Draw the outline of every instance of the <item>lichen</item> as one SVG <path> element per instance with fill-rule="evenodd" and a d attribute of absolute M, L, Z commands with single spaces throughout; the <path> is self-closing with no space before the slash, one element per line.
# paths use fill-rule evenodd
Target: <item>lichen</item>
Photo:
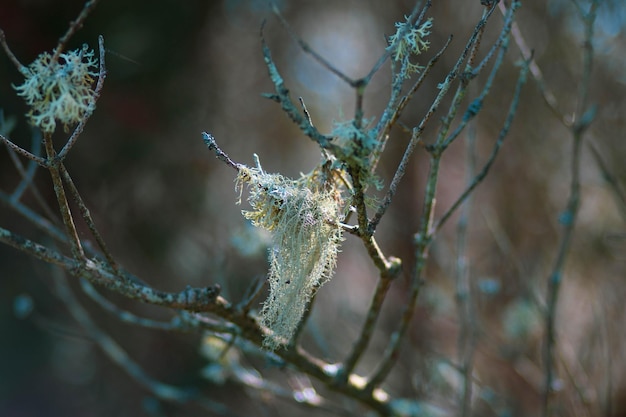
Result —
<path fill-rule="evenodd" d="M 88 113 L 92 112 L 95 107 L 95 93 L 91 87 L 98 73 L 94 70 L 96 66 L 94 52 L 84 45 L 82 49 L 70 51 L 59 55 L 58 59 L 53 60 L 53 55 L 47 52 L 40 54 L 35 61 L 28 66 L 22 68 L 22 72 L 25 77 L 24 83 L 18 86 L 14 86 L 18 95 L 22 96 L 30 107 L 27 116 L 32 124 L 45 132 L 51 132 L 55 130 L 57 121 L 63 124 L 66 131 L 69 125 L 77 123 Z"/>
<path fill-rule="evenodd" d="M 388 39 L 389 45 L 387 49 L 392 53 L 392 60 L 403 63 L 406 67 L 402 74 L 406 78 L 413 74 L 421 71 L 423 67 L 410 61 L 410 56 L 416 56 L 429 49 L 430 43 L 426 38 L 431 34 L 430 30 L 432 26 L 432 18 L 428 19 L 418 27 L 414 27 L 407 16 L 406 22 L 397 22 L 395 25 L 397 29 L 395 34 Z"/>
<path fill-rule="evenodd" d="M 366 127 L 359 128 L 356 127 L 354 120 L 338 121 L 333 121 L 333 129 L 330 135 L 338 146 L 343 150 L 344 162 L 351 163 L 355 163 L 362 168 L 367 169 L 369 165 L 369 159 L 372 153 L 379 144 L 376 138 L 376 133 L 375 129 L 367 127 L 371 123 L 371 119 L 363 119 L 362 125 Z"/>
<path fill-rule="evenodd" d="M 311 299 L 319 287 L 330 279 L 335 266 L 342 235 L 340 226 L 341 204 L 340 194 L 333 180 L 328 180 L 327 175 L 321 175 L 322 166 L 297 180 L 290 179 L 278 174 L 265 173 L 257 162 L 257 168 L 240 166 L 236 182 L 240 197 L 245 183 L 249 191 L 248 201 L 253 210 L 245 210 L 241 213 L 256 226 L 272 232 L 272 245 L 269 251 L 270 272 L 268 277 L 270 293 L 261 310 L 261 323 L 272 331 L 263 341 L 266 348 L 274 350 L 288 343 L 292 338 Z"/>

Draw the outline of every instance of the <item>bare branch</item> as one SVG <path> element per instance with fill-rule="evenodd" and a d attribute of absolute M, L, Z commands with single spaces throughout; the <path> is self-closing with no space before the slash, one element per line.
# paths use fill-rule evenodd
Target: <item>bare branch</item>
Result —
<path fill-rule="evenodd" d="M 65 231 L 68 236 L 73 256 L 76 259 L 81 259 L 85 257 L 84 251 L 75 226 L 74 221 L 66 196 L 61 177 L 59 166 L 53 165 L 57 160 L 57 156 L 53 146 L 51 132 L 44 132 L 43 138 L 47 156 L 48 168 L 52 178 L 54 190 L 61 215 L 65 227 Z"/>
<path fill-rule="evenodd" d="M 20 63 L 9 47 L 6 41 L 6 37 L 4 31 L 0 28 L 0 44 L 9 58 L 12 63 L 13 63 L 20 73 L 27 71 L 27 67 Z"/>
<path fill-rule="evenodd" d="M 466 189 L 445 213 L 436 224 L 435 229 L 439 230 L 456 210 L 468 197 L 472 192 L 482 181 L 486 176 L 495 160 L 502 145 L 510 129 L 519 104 L 519 101 L 523 85 L 525 84 L 528 65 L 524 65 L 520 71 L 517 83 L 512 101 L 510 105 L 508 113 L 502 128 L 494 145 L 491 154 L 481 170 Z"/>
<path fill-rule="evenodd" d="M 146 388 L 159 399 L 170 402 L 185 404 L 191 401 L 210 412 L 225 416 L 236 416 L 227 406 L 200 395 L 196 389 L 184 389 L 160 382 L 149 376 L 128 354 L 116 341 L 98 327 L 75 297 L 62 272 L 56 269 L 54 275 L 57 293 L 72 316 L 81 326 L 91 339 L 95 342 L 111 361 L 115 363 L 141 385 Z"/>
<path fill-rule="evenodd" d="M 556 310 L 567 257 L 569 253 L 580 205 L 580 198 L 581 156 L 584 133 L 590 121 L 585 121 L 585 114 L 587 110 L 590 85 L 591 70 L 594 56 L 592 42 L 597 9 L 600 2 L 595 0 L 591 2 L 589 11 L 585 13 L 581 10 L 580 17 L 584 25 L 583 70 L 582 77 L 578 85 L 578 94 L 577 107 L 574 117 L 574 123 L 571 128 L 572 146 L 572 156 L 570 170 L 571 179 L 569 189 L 569 195 L 565 209 L 559 218 L 559 222 L 562 226 L 562 233 L 552 271 L 548 277 L 547 300 L 547 309 L 545 317 L 545 325 L 546 329 L 544 349 L 544 368 L 545 376 L 542 414 L 546 417 L 553 414 L 550 407 L 555 378 L 555 354 L 557 347 L 556 318 Z"/>
<path fill-rule="evenodd" d="M 231 167 L 238 171 L 240 170 L 241 164 L 236 163 L 231 160 L 226 153 L 221 150 L 217 144 L 213 136 L 209 133 L 203 132 L 202 135 L 205 143 L 209 149 L 214 151 L 217 158 Z"/>
<path fill-rule="evenodd" d="M 35 155 L 15 144 L 1 134 L 0 135 L 0 139 L 8 148 L 21 155 L 35 162 L 46 169 L 49 165 L 45 159 Z"/>
<path fill-rule="evenodd" d="M 298 36 L 280 12 L 277 6 L 273 3 L 272 8 L 273 12 L 277 17 L 282 25 L 293 40 L 297 42 L 301 49 L 306 53 L 312 56 L 315 60 L 332 73 L 352 87 L 356 87 L 357 80 L 352 79 L 336 68 L 327 60 L 324 58 L 306 43 L 303 39 Z"/>

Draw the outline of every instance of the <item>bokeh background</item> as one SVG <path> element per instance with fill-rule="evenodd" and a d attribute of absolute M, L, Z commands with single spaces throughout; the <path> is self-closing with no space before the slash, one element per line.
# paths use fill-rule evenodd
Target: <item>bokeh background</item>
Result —
<path fill-rule="evenodd" d="M 98 34 L 105 37 L 108 76 L 98 108 L 66 163 L 113 254 L 122 265 L 157 288 L 172 291 L 220 282 L 225 297 L 237 302 L 251 283 L 266 272 L 264 239 L 239 214 L 231 169 L 218 162 L 204 146 L 199 132 L 210 131 L 233 160 L 251 165 L 256 152 L 265 170 L 296 177 L 319 163 L 320 150 L 294 127 L 276 104 L 260 96 L 273 90 L 263 62 L 259 34 L 263 20 L 265 37 L 294 97 L 302 96 L 317 128 L 328 133 L 334 121 L 351 119 L 355 99 L 351 89 L 301 51 L 272 14 L 266 2 L 250 0 L 162 2 L 103 0 L 69 44 L 72 49 L 86 43 L 96 49 Z M 546 285 L 560 238 L 559 214 L 565 209 L 570 176 L 571 136 L 549 110 L 533 82 L 527 82 L 513 127 L 491 172 L 474 195 L 469 227 L 468 255 L 477 333 L 475 373 L 480 382 L 473 405 L 478 415 L 536 415 L 541 405 L 543 324 L 535 301 L 545 299 Z M 208 415 L 197 408 L 155 404 L 150 395 L 120 369 L 112 365 L 71 318 L 55 295 L 49 266 L 0 245 L 0 416 L 65 416 Z M 555 394 L 561 415 L 626 415 L 626 310 L 625 206 L 616 199 L 587 147 L 582 164 L 581 211 L 568 260 L 558 310 L 559 391 Z M 456 376 L 448 361 L 454 361 L 460 320 L 455 305 L 455 217 L 434 242 L 418 313 L 386 389 L 400 397 L 418 398 L 453 411 Z M 295 31 L 338 68 L 353 77 L 364 76 L 385 49 L 386 39 L 414 5 L 409 1 L 282 1 L 277 3 Z M 199 353 L 201 335 L 162 333 L 126 325 L 84 300 L 94 318 L 155 378 L 181 386 L 196 386 L 245 415 L 316 415 L 286 402 L 266 401 L 234 384 L 215 385 L 200 376 L 207 362 Z M 618 0 L 601 2 L 593 45 L 596 51 L 590 94 L 599 111 L 584 140 L 596 146 L 621 188 L 625 182 L 626 7 Z M 331 362 L 342 360 L 358 333 L 378 276 L 357 239 L 347 236 L 334 279 L 321 289 L 304 340 L 307 348 Z M 524 1 L 517 21 L 564 113 L 573 113 L 582 69 L 582 26 L 571 1 Z M 42 51 L 50 50 L 82 7 L 83 1 L 3 0 L 0 4 L 0 24 L 15 55 L 27 65 Z M 421 118 L 482 12 L 478 0 L 470 2 L 436 2 L 429 13 L 434 19 L 430 51 L 422 58 L 424 63 L 454 33 L 453 44 L 404 114 L 401 122 L 411 127 Z M 407 277 L 414 261 L 411 242 L 418 225 L 428 158 L 419 150 L 377 234 L 383 252 L 403 258 Z M 486 160 L 505 116 L 518 72 L 519 50 L 513 45 L 475 127 L 479 166 Z M 33 135 L 23 116 L 27 109 L 11 87 L 22 80 L 4 53 L 0 53 L 0 108 L 16 125 L 9 137 L 28 149 Z M 367 375 L 374 367 L 399 319 L 399 307 L 406 298 L 407 282 L 404 276 L 392 286 L 374 341 L 356 372 Z M 438 214 L 442 214 L 464 188 L 467 164 L 465 142 L 461 139 L 446 153 L 438 194 Z M 366 117 L 378 118 L 389 94 L 389 66 L 377 73 L 366 95 Z M 409 137 L 397 128 L 380 164 L 379 177 L 387 186 Z M 7 206 L 0 204 L 0 225 L 44 244 L 50 240 Z M 0 190 L 10 194 L 20 179 L 5 150 L 0 150 Z M 112 300 L 136 313 L 166 319 L 169 313 L 109 295 Z M 48 202 L 55 201 L 47 174 L 40 171 L 35 180 Z M 497 13 L 490 24 L 482 54 L 501 27 L 502 17 Z M 34 310 L 21 319 L 14 300 L 32 300 Z M 438 123 L 433 120 L 424 137 L 431 141 Z M 60 131 L 54 139 L 60 147 L 66 138 Z M 23 201 L 36 209 L 34 199 L 28 193 Z"/>

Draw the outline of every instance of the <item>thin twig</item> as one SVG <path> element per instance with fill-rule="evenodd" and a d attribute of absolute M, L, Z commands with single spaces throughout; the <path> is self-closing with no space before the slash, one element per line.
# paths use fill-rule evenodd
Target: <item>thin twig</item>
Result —
<path fill-rule="evenodd" d="M 462 102 L 466 95 L 468 86 L 471 80 L 467 69 L 472 67 L 475 58 L 483 36 L 487 20 L 491 15 L 495 9 L 495 4 L 490 8 L 484 9 L 481 20 L 486 22 L 482 25 L 477 25 L 475 33 L 472 43 L 468 43 L 464 51 L 463 56 L 467 61 L 465 65 L 466 68 L 459 78 L 459 83 L 446 114 L 441 120 L 441 124 L 439 128 L 433 151 L 441 154 L 446 148 L 446 137 L 449 131 L 451 123 L 455 119 Z M 501 33 L 506 32 L 506 27 L 502 29 Z"/>
<path fill-rule="evenodd" d="M 611 171 L 596 146 L 592 142 L 587 142 L 587 145 L 592 152 L 592 155 L 596 163 L 602 174 L 602 178 L 606 181 L 613 195 L 623 220 L 626 221 L 626 197 L 620 185 L 616 176 Z"/>
<path fill-rule="evenodd" d="M 45 158 L 42 158 L 33 154 L 17 145 L 12 142 L 0 133 L 0 139 L 6 146 L 14 151 L 19 154 L 37 163 L 44 168 L 48 168 L 48 164 Z"/>
<path fill-rule="evenodd" d="M 210 412 L 225 416 L 238 416 L 230 411 L 229 407 L 201 395 L 194 389 L 183 389 L 158 381 L 147 374 L 113 338 L 99 328 L 91 318 L 86 310 L 79 304 L 61 271 L 55 269 L 53 275 L 55 279 L 57 294 L 72 316 L 89 336 L 100 348 L 111 361 L 115 363 L 142 386 L 150 391 L 153 395 L 162 400 L 182 404 L 193 402 Z"/>
<path fill-rule="evenodd" d="M 413 316 L 419 293 L 424 281 L 423 276 L 427 261 L 429 248 L 432 240 L 432 228 L 436 199 L 435 200 L 437 181 L 439 176 L 439 172 L 441 155 L 431 155 L 429 172 L 424 197 L 424 204 L 419 231 L 415 236 L 415 246 L 416 260 L 408 296 L 403 310 L 399 327 L 391 336 L 383 355 L 376 369 L 370 378 L 366 386 L 370 391 L 380 385 L 387 376 L 398 359 L 400 347 Z"/>
<path fill-rule="evenodd" d="M 314 126 L 310 113 L 308 111 L 303 98 L 302 97 L 298 97 L 299 103 L 300 101 L 301 106 L 306 118 L 311 126 Z"/>
<path fill-rule="evenodd" d="M 267 281 L 266 276 L 259 276 L 252 280 L 252 281 L 241 300 L 236 307 L 242 314 L 247 315 L 253 305 L 255 301 L 257 301 Z"/>
<path fill-rule="evenodd" d="M 46 234 L 60 243 L 69 243 L 68 237 L 64 233 L 63 231 L 49 221 L 20 202 L 15 200 L 8 195 L 1 191 L 0 192 L 0 201 L 6 204 L 29 221 Z M 117 272 L 120 278 L 139 285 L 145 285 L 139 278 L 122 269 L 118 269 Z M 101 256 L 90 244 L 88 241 L 83 243 L 85 250 L 93 256 Z M 16 236 L 17 241 L 22 239 Z"/>
<path fill-rule="evenodd" d="M 230 304 L 218 297 L 220 289 L 218 285 L 204 288 L 193 288 L 189 287 L 179 293 L 169 293 L 156 290 L 130 279 L 121 279 L 110 271 L 107 266 L 94 259 L 79 260 L 66 257 L 58 252 L 16 234 L 6 229 L 0 227 L 0 241 L 43 261 L 60 266 L 75 276 L 87 278 L 91 282 L 124 295 L 129 298 L 140 300 L 147 303 L 173 308 L 195 311 L 205 311 L 209 304 L 221 302 L 224 307 Z"/>
<path fill-rule="evenodd" d="M 541 70 L 537 64 L 533 56 L 533 52 L 528 46 L 516 21 L 512 23 L 511 31 L 512 37 L 519 49 L 524 60 L 529 62 L 529 70 L 539 89 L 545 102 L 556 117 L 566 126 L 571 126 L 571 121 L 569 121 L 559 109 L 557 100 L 554 94 L 547 86 Z M 498 6 L 503 16 L 507 15 L 507 8 L 503 1 L 499 1 Z"/>
<path fill-rule="evenodd" d="M 290 97 L 289 90 L 285 87 L 284 82 L 272 58 L 270 50 L 263 36 L 263 27 L 261 30 L 261 40 L 264 59 L 269 73 L 270 78 L 275 88 L 276 94 L 264 95 L 280 104 L 282 109 L 287 115 L 298 127 L 304 134 L 319 144 L 321 148 L 329 150 L 339 157 L 342 153 L 339 147 L 331 143 L 331 138 L 320 133 L 315 127 L 310 124 L 308 119 L 300 114 Z"/>
<path fill-rule="evenodd" d="M 593 59 L 593 47 L 592 43 L 596 12 L 600 1 L 593 1 L 587 14 L 580 10 L 582 20 L 584 24 L 583 69 L 581 80 L 578 87 L 578 101 L 573 124 L 571 128 L 572 142 L 572 156 L 570 170 L 571 180 L 569 188 L 569 195 L 565 210 L 560 216 L 559 220 L 563 229 L 553 268 L 548 278 L 547 299 L 547 309 L 545 317 L 545 324 L 546 328 L 544 350 L 544 360 L 545 380 L 543 391 L 542 415 L 546 417 L 552 414 L 550 406 L 555 377 L 554 358 L 557 347 L 556 320 L 556 314 L 560 289 L 563 278 L 563 271 L 572 240 L 580 204 L 580 170 L 582 146 L 584 133 L 590 122 L 585 116 L 587 111 Z"/>
<path fill-rule="evenodd" d="M 67 170 L 62 163 L 59 168 L 61 174 L 68 187 L 68 190 L 77 206 L 80 212 L 82 217 L 97 243 L 110 266 L 118 274 L 118 266 L 108 249 L 104 239 L 97 229 L 94 221 L 88 208 L 84 202 L 76 186 Z"/>
<path fill-rule="evenodd" d="M 467 57 L 472 47 L 482 30 L 488 18 L 493 10 L 493 7 L 479 22 L 475 27 L 473 33 L 451 71 L 447 75 L 430 107 L 418 125 L 413 130 L 412 136 L 395 173 L 390 186 L 384 198 L 368 226 L 369 233 L 373 234 L 380 221 L 384 215 L 391 202 L 399 184 L 405 173 L 409 162 L 414 151 L 421 140 L 421 135 L 432 116 L 438 109 L 443 99 L 447 94 L 453 83 L 459 76 L 461 66 Z"/>
<path fill-rule="evenodd" d="M 184 330 L 190 330 L 191 326 L 185 326 L 186 322 L 182 320 L 172 320 L 168 322 L 159 321 L 137 316 L 127 311 L 122 309 L 110 301 L 97 291 L 97 289 L 88 281 L 84 279 L 80 279 L 80 284 L 83 291 L 96 303 L 105 310 L 116 316 L 119 321 L 146 328 L 170 331 L 175 330 L 179 331 Z"/>
<path fill-rule="evenodd" d="M 492 46 L 480 63 L 470 70 L 472 72 L 467 76 L 473 77 L 477 76 L 490 61 L 497 51 L 499 51 L 505 42 L 509 42 L 513 28 L 516 24 L 514 19 L 516 10 L 521 6 L 519 0 L 514 0 L 509 9 L 503 8 L 503 2 L 499 2 L 498 6 L 502 12 L 504 19 L 503 29 L 495 43 Z M 522 54 L 523 58 L 527 60 L 532 58 L 533 54 L 530 50 L 527 58 L 525 54 Z"/>
<path fill-rule="evenodd" d="M 485 178 L 494 162 L 503 143 L 508 134 L 518 107 L 522 88 L 526 80 L 526 76 L 528 69 L 528 65 L 524 65 L 520 71 L 513 98 L 506 118 L 504 124 L 492 149 L 491 154 L 481 170 L 466 189 L 438 221 L 435 228 L 439 230 L 463 202 L 482 181 Z"/>
<path fill-rule="evenodd" d="M 396 62 L 391 60 L 392 77 L 391 92 L 390 97 L 378 123 L 374 129 L 378 143 L 370 159 L 370 171 L 374 172 L 389 139 L 389 132 L 399 117 L 403 109 L 408 103 L 426 78 L 434 64 L 439 58 L 450 43 L 453 36 L 450 36 L 444 47 L 431 59 L 426 67 L 422 69 L 420 76 L 402 99 L 399 99 L 405 82 L 408 78 L 408 70 L 410 62 L 410 56 L 408 55 L 402 60 L 401 69 L 398 71 L 395 70 Z M 373 69 L 378 70 L 380 66 L 390 55 L 398 47 L 398 43 L 406 36 L 411 28 L 418 28 L 424 20 L 427 10 L 431 7 L 431 2 L 427 1 L 415 23 L 409 26 L 408 22 L 414 21 L 419 9 L 417 3 L 411 14 L 407 19 L 407 24 L 402 27 L 400 31 L 395 37 L 394 42 L 386 48 L 385 52 L 364 80 L 368 82 L 374 74 Z"/>
<path fill-rule="evenodd" d="M 273 12 L 292 39 L 297 42 L 301 49 L 306 53 L 310 55 L 319 63 L 329 71 L 348 84 L 353 87 L 355 87 L 356 80 L 352 79 L 336 68 L 327 60 L 324 58 L 311 47 L 301 38 L 296 33 L 283 16 L 276 5 L 272 3 L 272 8 Z"/>
<path fill-rule="evenodd" d="M 93 104 L 97 103 L 102 91 L 107 73 L 105 63 L 105 55 L 104 40 L 103 36 L 99 36 L 98 40 L 99 42 L 99 72 L 98 79 L 93 95 Z M 69 139 L 58 154 L 58 158 L 63 161 L 82 133 L 86 124 L 93 112 L 93 110 L 85 113 Z"/>
<path fill-rule="evenodd" d="M 28 71 L 27 67 L 20 63 L 19 61 L 13 53 L 8 45 L 4 31 L 0 28 L 0 44 L 4 50 L 10 60 L 15 66 L 18 70 L 22 74 Z"/>
<path fill-rule="evenodd" d="M 75 259 L 83 259 L 85 256 L 74 222 L 64 189 L 59 167 L 53 164 L 57 161 L 55 151 L 53 145 L 51 132 L 44 132 L 43 139 L 47 156 L 48 168 L 52 178 L 53 187 L 61 215 L 65 228 L 65 232 L 68 236 L 72 254 Z"/>
<path fill-rule="evenodd" d="M 463 54 L 467 56 L 466 68 L 460 78 L 460 82 L 447 114 L 443 119 L 436 142 L 439 148 L 444 141 L 444 139 L 448 133 L 450 124 L 455 117 L 462 100 L 465 96 L 470 81 L 477 75 L 479 71 L 472 73 L 471 69 L 474 64 L 482 40 L 487 20 L 491 17 L 497 4 L 493 3 L 490 7 L 485 9 L 478 25 L 477 25 L 472 37 L 472 42 L 467 44 Z M 505 48 L 500 48 L 500 42 L 507 37 L 510 29 L 506 24 L 501 30 L 499 36 L 490 49 L 490 54 L 497 49 L 507 49 Z M 518 3 L 514 1 L 509 18 L 511 19 Z M 446 148 L 437 149 L 440 153 Z"/>
<path fill-rule="evenodd" d="M 382 307 L 384 301 L 391 284 L 394 280 L 390 277 L 381 276 L 378 280 L 376 288 L 368 309 L 366 318 L 363 324 L 358 338 L 354 343 L 350 353 L 341 365 L 340 371 L 337 375 L 337 384 L 345 384 L 357 363 L 364 353 L 373 335 L 376 323 L 380 314 Z"/>
<path fill-rule="evenodd" d="M 419 77 L 409 90 L 400 100 L 396 105 L 397 97 L 400 92 L 401 88 L 396 89 L 392 89 L 392 94 L 378 124 L 375 128 L 377 134 L 379 145 L 372 158 L 372 171 L 376 167 L 388 140 L 388 136 L 390 131 L 402 114 L 403 110 L 411 101 L 414 95 L 420 88 L 432 69 L 450 45 L 453 38 L 451 34 L 444 45 L 430 61 L 421 72 Z"/>
<path fill-rule="evenodd" d="M 482 108 L 483 103 L 490 91 L 496 76 L 500 69 L 508 49 L 509 38 L 511 25 L 514 13 L 518 9 L 515 2 L 509 10 L 509 13 L 506 17 L 506 22 L 496 43 L 499 47 L 497 57 L 493 67 L 489 74 L 483 88 L 477 98 L 472 101 L 468 107 L 458 127 L 447 137 L 443 143 L 444 149 L 448 147 L 459 135 L 465 128 L 470 121 L 479 113 Z M 476 70 L 469 69 L 468 73 L 475 74 Z"/>
<path fill-rule="evenodd" d="M 26 170 L 21 161 L 12 148 L 7 148 L 12 161 L 15 167 L 22 177 L 20 183 L 11 196 L 12 201 L 18 202 L 25 191 L 29 189 L 40 207 L 43 211 L 45 216 L 52 221 L 61 221 L 43 197 L 36 186 L 33 181 L 35 175 L 37 171 L 38 165 L 35 161 L 30 160 Z M 33 131 L 31 142 L 31 146 L 33 155 L 40 155 L 42 144 L 40 131 Z"/>
<path fill-rule="evenodd" d="M 17 155 L 13 148 L 7 147 L 7 150 L 14 166 L 22 178 L 20 182 L 13 192 L 12 197 L 14 200 L 19 201 L 25 192 L 32 184 L 33 179 L 36 172 L 37 165 L 32 159 L 29 163 L 28 169 L 26 169 Z M 33 187 L 35 190 L 37 189 Z"/>
<path fill-rule="evenodd" d="M 86 279 L 94 284 L 119 293 L 128 298 L 159 306 L 187 311 L 212 313 L 239 327 L 241 337 L 261 347 L 267 330 L 260 327 L 256 319 L 243 315 L 225 299 L 219 296 L 219 285 L 202 288 L 188 288 L 178 293 L 163 292 L 127 279 L 122 280 L 97 261 L 88 259 L 81 262 L 67 257 L 55 251 L 0 227 L 0 241 L 43 261 L 59 266 L 74 276 Z M 335 375 L 327 371 L 330 365 L 322 360 L 313 357 L 299 347 L 292 350 L 282 349 L 273 353 L 301 371 L 318 379 L 330 387 L 334 388 Z M 368 390 L 361 385 L 349 381 L 346 385 L 335 387 L 336 391 L 356 400 L 383 415 L 389 415 L 389 406 L 386 401 L 388 394 L 381 390 Z"/>
<path fill-rule="evenodd" d="M 74 34 L 81 28 L 85 20 L 89 14 L 95 7 L 99 0 L 88 0 L 84 5 L 81 11 L 76 19 L 71 22 L 68 29 L 64 35 L 60 38 L 55 49 L 53 57 L 51 58 L 51 62 L 56 62 L 61 54 L 65 49 L 66 45 Z"/>
<path fill-rule="evenodd" d="M 415 237 L 415 249 L 416 259 L 409 294 L 402 315 L 399 327 L 391 336 L 381 360 L 366 385 L 367 389 L 372 390 L 383 382 L 399 358 L 399 350 L 403 341 L 414 313 L 419 293 L 423 283 L 423 277 L 430 245 L 434 236 L 433 222 L 436 199 L 436 193 L 442 153 L 437 151 L 436 145 L 430 153 L 430 168 L 424 194 L 424 203 L 419 230 Z M 448 74 L 443 84 L 429 111 L 420 124 L 414 131 L 412 138 L 396 174 L 402 176 L 411 153 L 417 143 L 425 122 L 438 107 L 441 101 L 459 75 L 460 67 L 467 57 L 473 45 L 494 9 L 495 3 L 478 23 L 454 67 Z"/>
<path fill-rule="evenodd" d="M 398 42 L 406 36 L 411 28 L 419 27 L 424 20 L 426 13 L 432 5 L 432 0 L 427 0 L 424 6 L 420 9 L 420 2 L 417 2 L 407 19 L 407 22 L 416 21 L 411 25 L 406 25 L 404 29 L 400 32 L 396 38 L 396 42 Z M 364 84 L 369 84 L 369 82 L 391 55 L 398 43 L 394 43 L 386 48 L 385 51 L 366 76 L 362 79 Z"/>
<path fill-rule="evenodd" d="M 63 232 L 48 220 L 43 217 L 19 201 L 16 201 L 9 195 L 0 190 L 0 201 L 10 207 L 23 217 L 25 218 L 49 236 L 59 242 L 67 242 L 67 239 Z"/>
<path fill-rule="evenodd" d="M 460 328 L 457 339 L 457 353 L 462 381 L 459 401 L 461 412 L 461 417 L 467 417 L 471 415 L 471 400 L 474 383 L 472 379 L 476 338 L 476 320 L 469 262 L 467 254 L 468 236 L 468 226 L 472 208 L 472 199 L 468 198 L 464 203 L 456 226 L 457 234 L 457 258 L 455 274 L 456 280 L 456 293 L 457 311 Z M 472 125 L 467 135 L 467 142 L 466 151 L 467 155 L 466 172 L 468 183 L 475 174 L 476 156 L 476 138 L 475 129 Z"/>
<path fill-rule="evenodd" d="M 228 155 L 220 149 L 216 142 L 214 138 L 210 133 L 202 132 L 203 139 L 209 150 L 213 150 L 215 153 L 217 158 L 231 167 L 238 171 L 240 170 L 241 164 L 236 163 L 232 161 Z"/>
<path fill-rule="evenodd" d="M 496 215 L 489 210 L 485 210 L 482 215 L 484 221 L 502 255 L 516 272 L 516 277 L 522 284 L 527 295 L 539 311 L 545 312 L 545 304 L 538 291 L 533 285 L 533 280 L 522 278 L 532 275 L 529 268 L 520 260 L 520 256 L 514 251 L 511 239 L 503 229 L 502 225 L 498 221 Z"/>

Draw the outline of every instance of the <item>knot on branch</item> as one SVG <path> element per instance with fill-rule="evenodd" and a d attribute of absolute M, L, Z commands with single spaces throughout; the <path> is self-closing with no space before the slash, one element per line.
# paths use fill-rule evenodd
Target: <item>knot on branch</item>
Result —
<path fill-rule="evenodd" d="M 385 277 L 389 279 L 393 279 L 397 277 L 400 273 L 402 269 L 402 259 L 392 256 L 389 258 L 386 266 Z"/>
<path fill-rule="evenodd" d="M 214 285 L 202 288 L 194 288 L 189 286 L 177 295 L 176 303 L 185 307 L 185 309 L 192 310 L 200 310 L 204 307 L 214 302 L 221 292 L 221 287 L 218 283 Z"/>

